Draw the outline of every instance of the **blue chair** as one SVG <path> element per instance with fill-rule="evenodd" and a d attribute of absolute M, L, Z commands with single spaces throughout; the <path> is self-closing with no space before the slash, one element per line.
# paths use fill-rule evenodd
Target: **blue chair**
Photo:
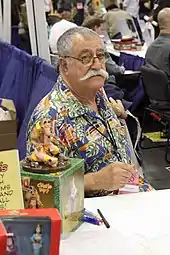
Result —
<path fill-rule="evenodd" d="M 124 65 L 126 70 L 140 71 L 142 66 L 144 65 L 144 59 L 138 56 L 136 56 L 121 52 L 120 55 L 119 61 L 119 65 Z M 139 76 L 138 84 L 134 90 L 129 94 L 130 101 L 132 101 L 133 102 L 131 108 L 131 110 L 132 112 L 136 110 L 136 109 L 141 103 L 144 97 L 144 93 L 141 79 Z"/>

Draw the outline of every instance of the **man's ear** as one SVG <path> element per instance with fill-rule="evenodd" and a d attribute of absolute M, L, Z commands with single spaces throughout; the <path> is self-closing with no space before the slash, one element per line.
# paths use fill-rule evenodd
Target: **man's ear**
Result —
<path fill-rule="evenodd" d="M 66 59 L 62 58 L 61 57 L 59 61 L 60 67 L 60 68 L 62 71 L 63 72 L 67 74 L 68 70 L 68 63 Z"/>

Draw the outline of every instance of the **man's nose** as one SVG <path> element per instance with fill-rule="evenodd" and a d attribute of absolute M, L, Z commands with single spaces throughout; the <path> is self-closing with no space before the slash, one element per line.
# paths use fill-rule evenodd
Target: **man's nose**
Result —
<path fill-rule="evenodd" d="M 92 66 L 90 67 L 95 70 L 100 70 L 102 67 L 102 65 L 98 58 L 99 57 L 94 57 Z"/>

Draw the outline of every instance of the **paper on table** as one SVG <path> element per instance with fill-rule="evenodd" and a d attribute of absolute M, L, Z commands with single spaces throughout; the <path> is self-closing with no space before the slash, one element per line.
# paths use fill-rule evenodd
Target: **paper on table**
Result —
<path fill-rule="evenodd" d="M 61 241 L 60 251 L 60 255 L 92 255 L 96 254 L 101 255 L 124 255 L 122 254 L 131 255 L 152 255 L 149 251 L 147 246 L 141 244 L 139 239 L 136 240 L 132 238 L 128 238 L 119 233 L 117 230 L 113 229 L 106 229 L 106 230 L 78 232 L 73 233 L 70 237 L 65 240 Z"/>
<path fill-rule="evenodd" d="M 138 74 L 142 73 L 140 71 L 126 70 L 125 69 L 124 75 Z"/>

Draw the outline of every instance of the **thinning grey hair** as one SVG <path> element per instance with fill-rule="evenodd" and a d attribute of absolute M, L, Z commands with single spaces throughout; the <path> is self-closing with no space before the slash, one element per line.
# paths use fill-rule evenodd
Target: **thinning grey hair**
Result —
<path fill-rule="evenodd" d="M 101 39 L 100 38 L 100 37 L 97 33 L 92 30 L 85 27 L 76 27 L 68 30 L 60 36 L 57 43 L 57 47 L 58 55 L 62 57 L 63 56 L 67 56 L 71 53 L 72 47 L 73 46 L 72 42 L 75 37 L 75 36 L 80 35 L 84 37 L 84 38 L 89 37 L 95 38 L 94 37 Z"/>

